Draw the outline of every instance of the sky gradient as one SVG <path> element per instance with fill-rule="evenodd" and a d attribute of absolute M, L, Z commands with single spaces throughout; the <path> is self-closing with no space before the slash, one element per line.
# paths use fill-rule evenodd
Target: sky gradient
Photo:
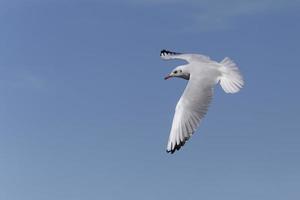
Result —
<path fill-rule="evenodd" d="M 219 1 L 147 0 L 111 1 L 89 0 L 1 0 L 0 5 L 0 154 L 0 200 L 35 200 L 136 199 L 151 200 L 155 199 L 256 200 L 299 199 L 300 171 L 300 106 L 299 81 L 300 25 L 300 1 L 267 0 L 257 1 Z M 175 106 L 186 84 L 185 80 L 175 79 L 166 82 L 162 78 L 182 61 L 162 61 L 159 57 L 159 51 L 164 48 L 175 51 L 201 53 L 219 61 L 228 56 L 238 64 L 245 79 L 245 87 L 235 95 L 225 94 L 218 85 L 215 89 L 215 95 L 207 115 L 199 129 L 180 151 L 172 155 L 165 152 Z"/>

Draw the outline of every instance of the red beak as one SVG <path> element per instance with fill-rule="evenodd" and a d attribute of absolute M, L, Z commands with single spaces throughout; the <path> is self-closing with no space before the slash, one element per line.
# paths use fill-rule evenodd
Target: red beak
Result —
<path fill-rule="evenodd" d="M 172 77 L 173 76 L 168 75 L 163 79 L 166 80 Z"/>

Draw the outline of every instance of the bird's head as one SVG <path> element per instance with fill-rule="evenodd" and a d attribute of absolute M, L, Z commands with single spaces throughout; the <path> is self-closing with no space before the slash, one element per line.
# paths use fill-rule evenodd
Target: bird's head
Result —
<path fill-rule="evenodd" d="M 164 78 L 166 80 L 170 78 L 176 77 L 181 78 L 188 80 L 189 80 L 190 76 L 190 74 L 183 66 L 179 66 L 177 67 L 173 70 L 172 71 L 171 73 Z"/>

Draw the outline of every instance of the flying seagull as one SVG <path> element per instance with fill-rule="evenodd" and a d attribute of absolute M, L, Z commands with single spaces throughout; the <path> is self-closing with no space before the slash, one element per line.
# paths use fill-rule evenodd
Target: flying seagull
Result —
<path fill-rule="evenodd" d="M 213 89 L 216 84 L 220 83 L 223 90 L 227 93 L 236 93 L 243 87 L 244 83 L 243 78 L 241 75 L 237 66 L 230 58 L 226 57 L 220 62 L 213 61 L 207 56 L 199 54 L 189 54 L 172 52 L 167 50 L 162 50 L 160 53 L 160 57 L 165 60 L 174 59 L 180 59 L 186 61 L 187 64 L 176 67 L 170 74 L 165 77 L 165 80 L 174 77 L 181 78 L 189 80 L 183 93 L 176 106 L 175 112 L 166 151 L 169 153 L 174 153 L 175 151 L 180 149 L 196 130 L 205 114 L 206 114 L 213 95 Z"/>

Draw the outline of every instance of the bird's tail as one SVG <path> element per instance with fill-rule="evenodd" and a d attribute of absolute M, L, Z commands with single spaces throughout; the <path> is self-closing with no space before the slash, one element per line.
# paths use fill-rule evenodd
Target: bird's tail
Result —
<path fill-rule="evenodd" d="M 244 85 L 244 81 L 242 76 L 236 64 L 230 58 L 226 57 L 219 63 L 222 65 L 221 70 L 220 84 L 223 90 L 227 93 L 235 93 L 239 91 L 243 86 Z"/>

